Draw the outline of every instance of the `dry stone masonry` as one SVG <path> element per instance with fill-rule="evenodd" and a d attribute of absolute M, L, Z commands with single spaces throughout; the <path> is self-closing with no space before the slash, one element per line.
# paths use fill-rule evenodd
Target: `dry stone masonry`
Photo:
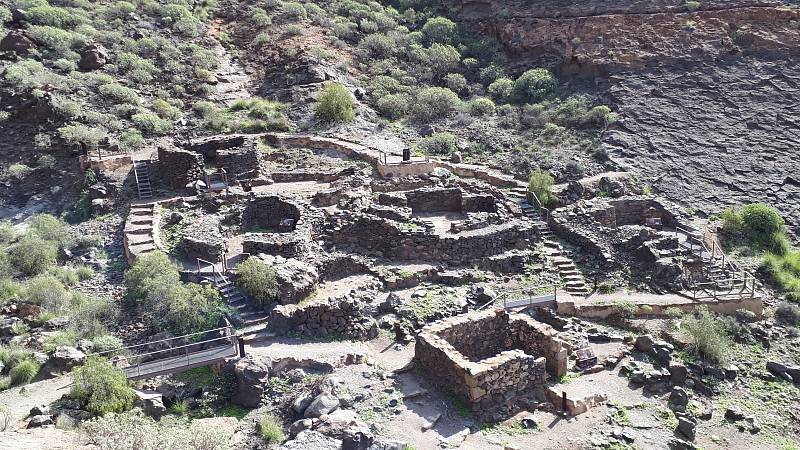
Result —
<path fill-rule="evenodd" d="M 418 336 L 415 351 L 415 358 L 431 381 L 461 397 L 478 413 L 491 410 L 508 402 L 511 397 L 541 390 L 548 376 L 561 376 L 567 372 L 568 350 L 553 328 L 523 315 L 509 314 L 502 310 L 492 310 L 465 314 L 442 320 L 426 326 Z"/>

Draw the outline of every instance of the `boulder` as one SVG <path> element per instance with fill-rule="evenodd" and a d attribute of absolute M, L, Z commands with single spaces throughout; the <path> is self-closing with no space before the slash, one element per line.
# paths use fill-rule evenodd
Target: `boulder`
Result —
<path fill-rule="evenodd" d="M 80 53 L 80 60 L 78 65 L 81 70 L 88 71 L 100 69 L 109 62 L 109 57 L 108 52 L 102 45 L 96 44 L 89 44 L 83 48 Z"/>
<path fill-rule="evenodd" d="M 673 362 L 670 363 L 668 368 L 670 375 L 670 382 L 675 385 L 682 385 L 686 382 L 688 375 L 688 370 L 686 366 L 680 363 Z"/>
<path fill-rule="evenodd" d="M 308 450 L 312 449 L 317 450 L 340 450 L 342 446 L 342 442 L 339 440 L 323 435 L 323 434 L 313 430 L 304 430 L 297 434 L 294 439 L 286 442 L 279 448 L 282 450 Z"/>
<path fill-rule="evenodd" d="M 142 391 L 136 390 L 137 399 L 134 403 L 134 406 L 141 408 L 146 415 L 159 420 L 166 411 L 163 401 L 163 397 L 160 393 L 152 391 Z"/>
<path fill-rule="evenodd" d="M 0 52 L 13 52 L 19 55 L 25 55 L 29 53 L 29 51 L 35 48 L 34 42 L 30 39 L 21 31 L 10 31 L 0 42 Z"/>
<path fill-rule="evenodd" d="M 766 367 L 772 374 L 787 381 L 796 383 L 800 385 L 800 366 L 788 366 L 784 364 L 778 362 L 772 361 L 767 361 Z"/>
<path fill-rule="evenodd" d="M 695 441 L 696 427 L 696 422 L 687 416 L 678 416 L 678 422 L 677 431 L 691 441 Z"/>
<path fill-rule="evenodd" d="M 52 375 L 62 374 L 70 371 L 75 367 L 82 364 L 87 356 L 84 353 L 73 347 L 65 346 L 59 346 L 48 359 L 45 364 L 44 371 Z"/>
<path fill-rule="evenodd" d="M 745 419 L 746 415 L 738 409 L 732 408 L 727 408 L 724 414 L 725 419 L 734 422 L 739 421 Z"/>
<path fill-rule="evenodd" d="M 340 403 L 337 397 L 324 393 L 317 396 L 304 411 L 304 418 L 317 418 L 324 414 L 327 414 L 334 411 L 339 407 Z"/>
<path fill-rule="evenodd" d="M 289 433 L 291 437 L 295 437 L 297 435 L 301 432 L 312 428 L 314 423 L 314 419 L 302 419 L 294 422 L 290 425 L 289 429 Z"/>
<path fill-rule="evenodd" d="M 314 396 L 309 392 L 305 392 L 300 395 L 293 401 L 292 405 L 292 409 L 298 414 L 302 415 L 314 399 Z"/>
<path fill-rule="evenodd" d="M 31 416 L 50 415 L 51 413 L 50 407 L 46 405 L 38 405 L 40 406 L 35 406 L 30 410 L 29 415 Z"/>
<path fill-rule="evenodd" d="M 683 274 L 683 270 L 679 262 L 678 262 L 672 258 L 661 258 L 655 261 L 651 278 L 651 283 L 661 286 L 669 287 L 674 286 L 676 287 L 680 285 Z"/>
<path fill-rule="evenodd" d="M 270 369 L 265 363 L 256 360 L 251 354 L 243 358 L 229 363 L 229 368 L 233 373 L 236 380 L 236 386 L 233 394 L 231 398 L 231 402 L 238 405 L 250 408 L 255 408 L 259 406 L 264 392 L 264 384 L 269 377 Z"/>
<path fill-rule="evenodd" d="M 684 389 L 676 386 L 672 391 L 669 398 L 669 404 L 671 408 L 676 411 L 685 411 L 689 400 L 688 395 Z"/>
<path fill-rule="evenodd" d="M 82 422 L 90 420 L 95 416 L 88 411 L 83 410 L 79 409 L 59 409 L 59 415 L 67 417 L 77 422 Z"/>
<path fill-rule="evenodd" d="M 38 415 L 32 417 L 29 422 L 27 428 L 37 428 L 50 425 L 54 425 L 53 416 L 49 415 Z"/>
<path fill-rule="evenodd" d="M 642 352 L 649 353 L 653 348 L 653 340 L 652 336 L 648 335 L 642 335 L 638 336 L 634 344 L 635 349 Z"/>
<path fill-rule="evenodd" d="M 457 164 L 462 162 L 462 154 L 460 151 L 457 151 L 453 152 L 450 158 L 450 161 Z"/>

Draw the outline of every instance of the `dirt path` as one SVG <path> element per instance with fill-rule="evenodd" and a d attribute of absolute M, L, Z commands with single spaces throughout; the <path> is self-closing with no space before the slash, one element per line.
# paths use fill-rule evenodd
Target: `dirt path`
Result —
<path fill-rule="evenodd" d="M 69 376 L 63 376 L 33 383 L 21 387 L 17 387 L 9 389 L 0 393 L 0 404 L 8 408 L 16 421 L 20 421 L 28 415 L 31 408 L 38 405 L 48 405 L 62 397 L 65 394 L 69 392 L 69 387 L 71 380 Z"/>

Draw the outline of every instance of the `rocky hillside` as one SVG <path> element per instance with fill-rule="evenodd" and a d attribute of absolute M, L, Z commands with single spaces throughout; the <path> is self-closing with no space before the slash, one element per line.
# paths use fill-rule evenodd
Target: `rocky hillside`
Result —
<path fill-rule="evenodd" d="M 485 33 L 494 36 L 521 61 L 552 67 L 565 76 L 589 77 L 622 118 L 605 134 L 603 146 L 617 165 L 636 172 L 652 186 L 704 215 L 715 213 L 723 206 L 750 200 L 776 204 L 794 229 L 799 225 L 797 163 L 791 156 L 798 144 L 798 125 L 792 114 L 798 77 L 797 51 L 800 38 L 800 11 L 791 2 L 773 1 L 694 2 L 632 1 L 619 2 L 573 1 L 567 2 L 455 2 L 451 4 L 461 19 L 474 23 Z"/>

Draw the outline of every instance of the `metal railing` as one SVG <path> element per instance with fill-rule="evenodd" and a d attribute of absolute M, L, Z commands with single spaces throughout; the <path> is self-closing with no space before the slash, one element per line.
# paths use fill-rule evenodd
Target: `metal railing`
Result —
<path fill-rule="evenodd" d="M 189 368 L 207 365 L 229 358 L 241 356 L 241 342 L 231 326 L 219 328 L 130 346 L 93 354 L 99 356 L 112 356 L 112 362 L 124 371 L 128 379 L 138 379 L 185 370 Z M 168 345 L 168 348 L 130 355 L 131 350 L 157 344 Z M 206 336 L 211 333 L 221 333 L 222 336 L 186 343 L 193 338 L 199 336 Z M 174 341 L 179 341 L 177 346 L 167 344 Z"/>
<path fill-rule="evenodd" d="M 535 207 L 540 210 L 540 214 L 544 216 L 545 222 L 549 222 L 550 209 L 544 206 L 543 204 L 535 193 L 529 189 L 527 191 L 535 201 Z"/>
<path fill-rule="evenodd" d="M 223 271 L 219 271 L 216 267 L 215 263 L 201 258 L 196 258 L 197 266 L 197 276 L 201 277 L 203 272 L 202 269 L 206 267 L 211 267 L 211 272 L 215 282 L 218 276 L 222 282 L 228 282 L 227 278 L 224 273 L 225 259 L 223 253 Z"/>
<path fill-rule="evenodd" d="M 515 309 L 517 308 L 524 309 L 532 307 L 540 307 L 553 306 L 557 303 L 558 297 L 558 285 L 553 284 L 539 287 L 529 290 L 523 289 L 506 292 L 495 299 L 479 307 L 478 310 L 483 310 L 493 306 L 498 306 L 502 305 L 502 309 Z"/>

